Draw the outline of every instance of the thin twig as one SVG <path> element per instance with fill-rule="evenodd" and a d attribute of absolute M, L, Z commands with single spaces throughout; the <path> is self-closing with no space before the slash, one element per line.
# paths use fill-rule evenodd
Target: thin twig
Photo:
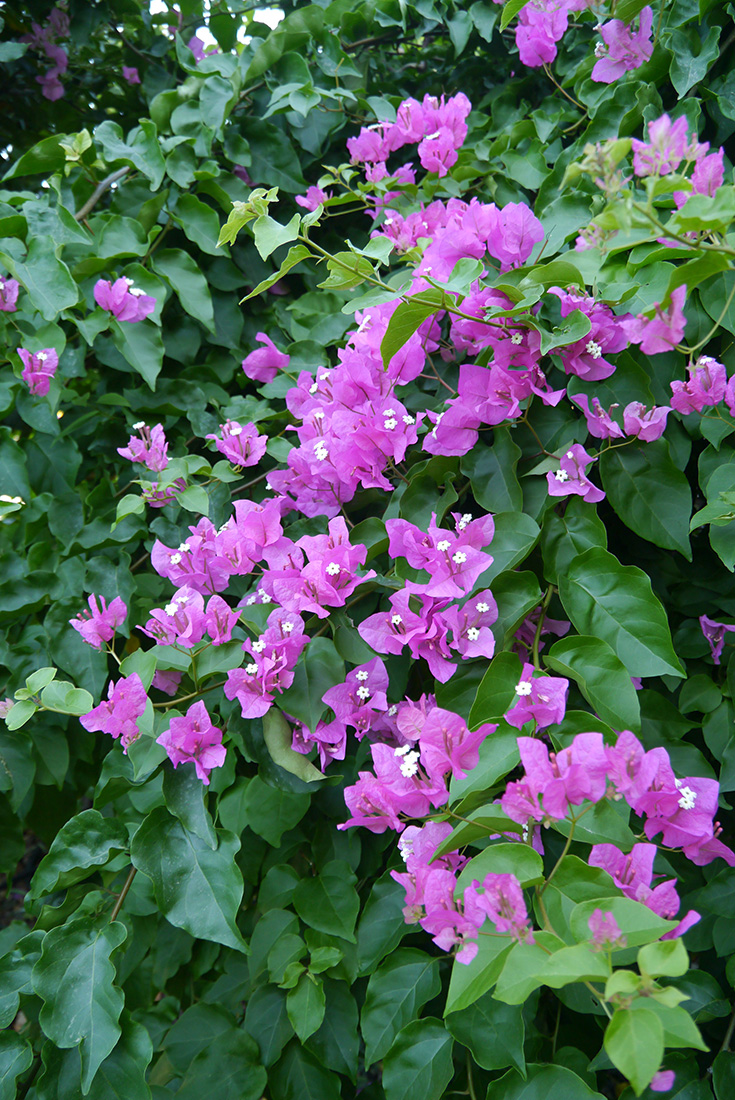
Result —
<path fill-rule="evenodd" d="M 74 216 L 75 220 L 82 222 L 87 216 L 97 203 L 101 197 L 112 185 L 116 181 L 124 176 L 131 170 L 130 166 L 126 166 L 109 174 L 95 189 L 91 196 Z"/>
<path fill-rule="evenodd" d="M 110 923 L 116 920 L 126 897 L 131 887 L 137 871 L 137 867 L 131 866 L 128 876 L 118 897 L 111 913 L 110 919 Z"/>

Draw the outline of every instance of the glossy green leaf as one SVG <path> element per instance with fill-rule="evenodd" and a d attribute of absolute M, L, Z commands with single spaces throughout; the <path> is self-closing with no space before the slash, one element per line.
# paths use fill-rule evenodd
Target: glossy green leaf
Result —
<path fill-rule="evenodd" d="M 460 1011 L 448 1014 L 445 1018 L 447 1028 L 456 1040 L 469 1049 L 476 1063 L 488 1070 L 504 1069 L 509 1066 L 517 1068 L 521 1074 L 525 1072 L 524 1042 L 525 1030 L 522 1011 L 519 1006 L 507 1005 L 495 1000 L 490 993 L 484 993 L 475 1003 Z"/>
<path fill-rule="evenodd" d="M 128 832 L 122 823 L 113 818 L 105 818 L 96 809 L 88 809 L 68 821 L 57 834 L 47 854 L 42 860 L 35 872 L 29 893 L 29 897 L 36 898 L 66 888 L 88 877 L 92 869 L 104 867 L 113 855 L 126 849 L 128 845 Z"/>
<path fill-rule="evenodd" d="M 414 949 L 399 949 L 371 975 L 361 1015 L 360 1027 L 365 1044 L 365 1061 L 368 1066 L 384 1058 L 401 1029 L 415 1019 L 424 1004 L 438 994 L 440 985 L 436 959 Z"/>
<path fill-rule="evenodd" d="M 334 860 L 324 866 L 317 877 L 304 877 L 295 889 L 293 905 L 301 919 L 312 928 L 355 942 L 354 929 L 359 908 L 359 900 L 355 889 L 356 877 L 344 861 Z"/>
<path fill-rule="evenodd" d="M 382 1080 L 387 1100 L 440 1100 L 454 1073 L 452 1057 L 453 1040 L 439 1020 L 429 1017 L 409 1023 L 399 1034 L 384 1059 Z"/>
<path fill-rule="evenodd" d="M 632 730 L 636 732 L 640 731 L 640 709 L 636 692 L 627 669 L 606 642 L 599 638 L 580 636 L 564 637 L 556 642 L 544 657 L 544 662 L 549 669 L 575 681 L 584 696 L 598 715 L 615 728 Z"/>
<path fill-rule="evenodd" d="M 629 1081 L 636 1095 L 640 1095 L 658 1071 L 664 1052 L 663 1026 L 655 1013 L 649 1009 L 641 1009 L 634 1012 L 628 1009 L 618 1009 L 605 1032 L 604 1048 L 613 1064 Z"/>

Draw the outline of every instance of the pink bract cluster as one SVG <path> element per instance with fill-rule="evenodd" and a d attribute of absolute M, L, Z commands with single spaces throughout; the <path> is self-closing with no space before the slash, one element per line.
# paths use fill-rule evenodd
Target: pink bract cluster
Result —
<path fill-rule="evenodd" d="M 60 78 L 68 69 L 68 57 L 66 52 L 58 42 L 69 37 L 70 22 L 68 13 L 61 8 L 55 7 L 50 11 L 47 23 L 43 26 L 32 22 L 32 33 L 21 37 L 19 41 L 29 43 L 31 47 L 42 51 L 53 64 L 43 76 L 36 77 L 36 81 L 41 85 L 42 95 L 53 102 L 64 96 L 65 92 Z"/>
<path fill-rule="evenodd" d="M 94 288 L 94 299 L 98 306 L 112 314 L 116 320 L 134 323 L 144 320 L 155 308 L 156 299 L 146 294 L 142 289 L 135 287 L 132 278 L 122 277 L 112 282 L 100 279 L 96 282 Z"/>

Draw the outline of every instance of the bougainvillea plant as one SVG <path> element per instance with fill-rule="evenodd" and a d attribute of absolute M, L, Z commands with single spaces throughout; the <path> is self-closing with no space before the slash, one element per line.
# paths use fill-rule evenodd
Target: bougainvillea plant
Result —
<path fill-rule="evenodd" d="M 5 337 L 0 438 L 4 727 L 0 739 L 0 826 L 7 883 L 0 940 L 0 1097 L 195 1098 L 215 1081 L 224 1100 L 360 1097 L 389 1100 L 592 1098 L 660 1093 L 689 1100 L 732 1096 L 735 840 L 728 798 L 734 790 L 735 469 L 735 191 L 728 145 L 735 127 L 726 5 L 552 2 L 285 5 L 282 19 L 237 3 L 107 6 L 29 6 L 7 21 L 0 52 L 19 89 L 35 87 L 40 131 L 11 108 L 0 207 L 0 319 Z"/>

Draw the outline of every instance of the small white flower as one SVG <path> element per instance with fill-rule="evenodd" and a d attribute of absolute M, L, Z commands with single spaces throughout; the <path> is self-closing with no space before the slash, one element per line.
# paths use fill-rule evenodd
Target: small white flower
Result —
<path fill-rule="evenodd" d="M 46 361 L 48 357 L 45 352 L 41 351 L 35 354 L 35 358 L 42 363 Z"/>
<path fill-rule="evenodd" d="M 602 348 L 600 344 L 591 339 L 586 343 L 586 352 L 595 360 L 601 358 L 602 354 Z"/>
<path fill-rule="evenodd" d="M 314 453 L 316 458 L 320 461 L 324 461 L 329 455 L 329 451 L 323 440 L 316 441 L 314 448 Z"/>
<path fill-rule="evenodd" d="M 272 597 L 267 593 L 263 592 L 261 595 L 261 604 L 270 604 L 272 601 Z"/>
<path fill-rule="evenodd" d="M 489 605 L 484 601 L 479 601 L 476 605 L 476 610 L 481 613 L 485 613 L 489 611 Z"/>
<path fill-rule="evenodd" d="M 309 388 L 309 392 L 310 394 L 314 394 L 318 389 L 318 382 L 314 381 Z"/>
<path fill-rule="evenodd" d="M 260 638 L 252 643 L 252 648 L 254 652 L 259 654 L 265 649 L 266 645 L 265 641 L 261 638 Z"/>
<path fill-rule="evenodd" d="M 449 549 L 451 544 L 449 540 L 443 539 L 437 543 L 437 550 L 441 552 L 445 552 Z"/>
<path fill-rule="evenodd" d="M 364 670 L 360 670 L 355 673 L 355 677 L 358 682 L 363 682 L 367 681 L 368 677 L 368 673 Z"/>
<path fill-rule="evenodd" d="M 314 419 L 319 420 L 323 420 L 325 415 L 324 411 L 322 409 L 318 409 L 313 411 L 313 415 Z"/>
<path fill-rule="evenodd" d="M 391 623 L 395 626 L 399 625 L 403 622 L 401 614 L 394 614 L 391 618 Z"/>
<path fill-rule="evenodd" d="M 433 140 L 439 137 L 440 136 L 440 132 L 438 129 L 437 131 L 429 135 L 427 135 L 425 140 Z"/>
<path fill-rule="evenodd" d="M 233 423 L 229 429 L 229 434 L 234 437 L 238 436 L 242 433 L 243 429 L 242 425 L 238 423 Z"/>
<path fill-rule="evenodd" d="M 697 793 L 687 786 L 680 787 L 677 782 L 677 787 L 679 787 L 680 796 L 678 803 L 679 807 L 685 810 L 689 810 L 694 808 L 697 797 Z"/>
<path fill-rule="evenodd" d="M 396 414 L 395 410 L 392 408 L 388 409 L 384 409 L 383 416 L 388 417 L 394 417 Z"/>
<path fill-rule="evenodd" d="M 569 480 L 569 474 L 565 471 L 561 469 L 555 472 L 554 476 L 557 481 L 563 483 Z"/>
<path fill-rule="evenodd" d="M 256 594 L 251 594 L 246 601 L 246 606 L 251 606 L 256 603 L 257 596 Z"/>
<path fill-rule="evenodd" d="M 133 287 L 133 281 L 131 278 L 127 277 L 123 277 L 123 279 L 129 289 Z"/>
<path fill-rule="evenodd" d="M 128 291 L 131 296 L 138 297 L 143 296 L 145 292 L 141 289 L 133 286 L 130 286 Z"/>
<path fill-rule="evenodd" d="M 252 676 L 258 674 L 258 667 L 257 663 L 251 662 L 245 666 L 245 671 L 247 674 Z"/>
<path fill-rule="evenodd" d="M 531 695 L 532 689 L 532 684 L 528 681 L 520 681 L 516 686 L 514 693 L 522 697 Z"/>
<path fill-rule="evenodd" d="M 480 635 L 479 628 L 472 627 L 467 629 L 467 636 L 468 640 L 473 641 L 477 641 Z"/>
<path fill-rule="evenodd" d="M 411 749 L 410 743 L 402 746 L 397 747 L 394 751 L 394 756 L 398 757 L 405 756 Z"/>
<path fill-rule="evenodd" d="M 467 561 L 467 556 L 464 552 L 458 551 L 452 555 L 452 561 L 458 565 L 463 564 Z"/>
<path fill-rule="evenodd" d="M 397 426 L 397 422 L 394 417 L 390 417 L 384 421 L 384 429 L 390 431 L 394 430 Z"/>
<path fill-rule="evenodd" d="M 511 337 L 511 343 L 515 345 L 521 345 L 523 341 L 523 337 L 521 333 L 517 332 L 514 332 Z"/>
<path fill-rule="evenodd" d="M 394 704 L 389 707 L 388 712 L 388 716 L 393 717 L 397 712 L 398 708 L 396 704 Z"/>
<path fill-rule="evenodd" d="M 473 518 L 471 513 L 464 513 L 458 522 L 457 527 L 458 525 L 459 530 L 463 530 L 471 523 Z"/>
<path fill-rule="evenodd" d="M 418 771 L 419 752 L 413 751 L 406 754 L 400 766 L 401 774 L 406 778 L 412 778 Z"/>
<path fill-rule="evenodd" d="M 293 630 L 293 623 L 286 621 L 281 624 L 283 633 L 290 634 Z"/>
<path fill-rule="evenodd" d="M 368 688 L 364 686 L 360 686 L 357 690 L 357 695 L 359 699 L 366 700 L 370 698 L 370 692 Z"/>
<path fill-rule="evenodd" d="M 178 548 L 178 551 L 182 553 L 189 552 L 190 548 L 188 544 L 184 542 L 184 543 L 180 544 Z"/>
<path fill-rule="evenodd" d="M 409 856 L 413 854 L 414 850 L 412 840 L 403 836 L 398 841 L 398 845 L 399 851 L 404 862 L 407 862 Z"/>
<path fill-rule="evenodd" d="M 133 424 L 133 430 L 140 430 L 146 427 L 145 421 L 140 421 Z"/>
<path fill-rule="evenodd" d="M 415 419 L 412 415 L 408 414 L 404 414 L 402 418 L 404 424 L 408 425 L 412 425 L 415 423 Z"/>
<path fill-rule="evenodd" d="M 598 42 L 595 47 L 594 51 L 595 57 L 599 59 L 606 56 L 606 47 L 604 43 Z"/>
<path fill-rule="evenodd" d="M 574 453 L 570 450 L 571 451 L 566 452 L 566 457 L 569 459 L 573 460 L 575 456 L 574 457 Z"/>
<path fill-rule="evenodd" d="M 176 565 L 180 563 L 182 559 L 181 553 L 175 553 L 170 557 L 170 562 L 172 565 Z"/>
<path fill-rule="evenodd" d="M 331 562 L 326 567 L 326 573 L 331 576 L 337 576 L 340 572 L 340 567 L 337 563 Z"/>
<path fill-rule="evenodd" d="M 176 602 L 171 602 L 165 606 L 164 610 L 166 614 L 170 617 L 174 617 L 178 610 L 178 606 Z"/>

